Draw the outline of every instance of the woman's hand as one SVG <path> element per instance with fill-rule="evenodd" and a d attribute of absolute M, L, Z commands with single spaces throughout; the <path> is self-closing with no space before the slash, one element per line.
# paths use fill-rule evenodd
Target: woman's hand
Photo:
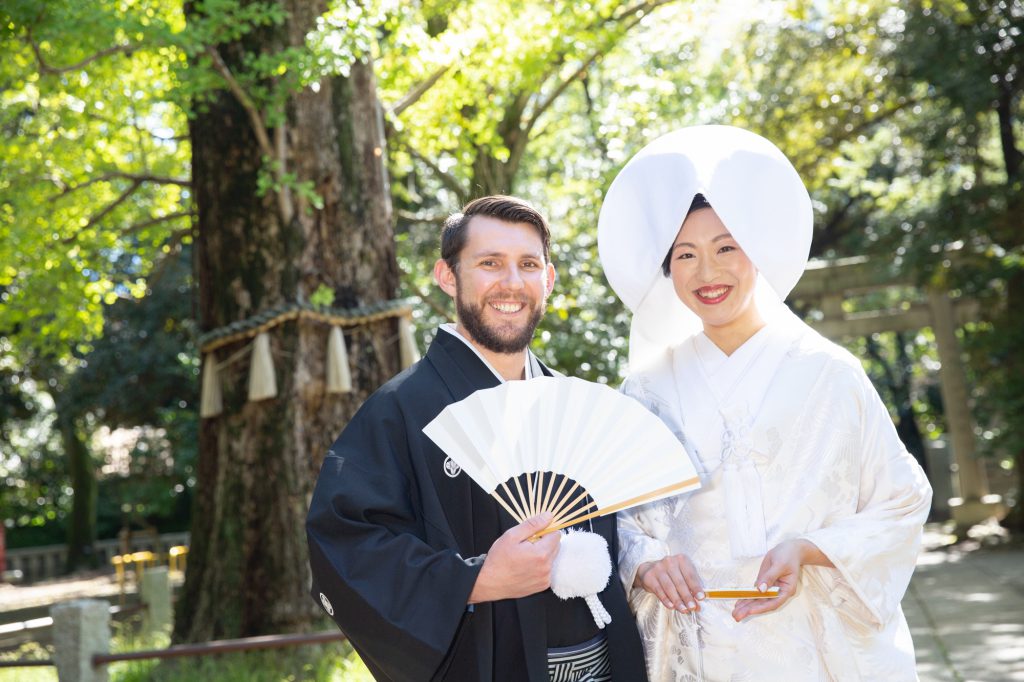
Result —
<path fill-rule="evenodd" d="M 643 563 L 638 568 L 634 584 L 657 596 L 666 608 L 684 611 L 700 611 L 699 601 L 705 598 L 701 581 L 691 560 L 684 554 L 669 556 L 657 561 Z"/>
<path fill-rule="evenodd" d="M 778 596 L 770 599 L 747 599 L 737 601 L 732 614 L 735 621 L 739 622 L 749 616 L 773 611 L 782 607 L 795 595 L 803 565 L 833 566 L 832 562 L 812 542 L 802 539 L 786 540 L 771 549 L 762 560 L 755 585 L 762 592 L 773 586 L 779 586 Z"/>

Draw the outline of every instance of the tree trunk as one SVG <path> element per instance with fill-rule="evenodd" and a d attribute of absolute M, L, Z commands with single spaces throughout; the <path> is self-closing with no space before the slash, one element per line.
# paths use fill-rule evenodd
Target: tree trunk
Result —
<path fill-rule="evenodd" d="M 72 507 L 68 525 L 68 535 L 66 569 L 68 573 L 81 568 L 96 568 L 94 545 L 96 538 L 96 519 L 97 487 L 94 464 L 91 452 L 79 433 L 74 417 L 66 415 L 66 409 L 58 408 L 59 412 L 57 421 L 63 447 L 67 460 L 70 483 L 73 492 Z"/>
<path fill-rule="evenodd" d="M 470 198 L 499 194 L 512 194 L 514 190 L 515 169 L 511 168 L 508 163 L 497 158 L 494 152 L 489 146 L 478 148 L 472 167 L 472 177 L 470 183 Z"/>
<path fill-rule="evenodd" d="M 473 162 L 470 184 L 470 198 L 491 195 L 513 193 L 520 164 L 528 142 L 530 130 L 522 128 L 522 116 L 529 98 L 526 93 L 519 93 L 510 103 L 505 111 L 496 131 L 505 148 L 504 159 L 499 156 L 491 145 L 479 147 Z"/>
<path fill-rule="evenodd" d="M 287 102 L 286 162 L 300 182 L 311 180 L 325 205 L 317 211 L 296 195 L 294 216 L 285 225 L 274 193 L 256 197 L 261 154 L 249 116 L 233 95 L 223 90 L 189 123 L 193 158 L 193 185 L 198 215 L 199 324 L 205 333 L 281 304 L 306 301 L 322 283 L 336 291 L 335 306 L 363 305 L 394 298 L 398 282 L 383 143 L 382 119 L 371 65 L 355 64 L 347 78 L 324 79 L 317 93 L 307 88 Z M 389 319 L 346 332 L 355 392 L 338 396 L 325 393 L 325 360 L 329 328 L 315 322 L 286 322 L 270 332 L 278 390 L 278 397 L 254 403 L 247 402 L 247 362 L 238 362 L 221 369 L 224 413 L 201 422 L 196 497 L 188 570 L 175 624 L 175 641 L 194 641 L 308 629 L 317 613 L 308 594 L 309 578 L 304 522 L 312 487 L 326 449 L 368 394 L 400 369 L 396 320 Z M 218 49 L 231 70 L 241 68 L 244 54 L 301 44 L 326 3 L 282 0 L 290 16 L 283 25 L 267 27 Z M 242 342 L 216 352 L 220 362 L 244 346 Z"/>
<path fill-rule="evenodd" d="M 1004 421 L 1008 428 L 1018 428 L 1024 421 L 1024 359 L 1021 355 L 1020 350 L 1024 341 L 1024 328 L 1020 325 L 1019 312 L 1024 304 L 1024 269 L 1016 269 L 1007 281 L 1007 305 L 1002 321 L 1004 358 L 1003 377 Z M 1001 524 L 1016 534 L 1024 535 L 1024 457 L 1024 438 L 1017 436 L 1012 439 L 1014 467 L 1017 475 L 1017 488 L 1016 503 Z"/>
<path fill-rule="evenodd" d="M 1024 161 L 1024 156 L 1016 147 L 1014 131 L 1014 101 L 1016 97 L 1009 83 L 1004 80 L 1000 85 L 996 108 L 1000 134 L 1000 139 L 1008 182 L 1011 187 L 1014 181 L 1019 178 L 1021 166 Z"/>
<path fill-rule="evenodd" d="M 880 366 L 889 395 L 896 412 L 895 428 L 898 436 L 908 451 L 921 466 L 927 478 L 932 479 L 923 437 L 916 421 L 911 393 L 913 366 L 913 362 L 908 353 L 904 336 L 896 331 L 893 335 L 893 345 L 895 358 L 892 364 L 887 360 L 878 342 L 871 336 L 865 337 L 866 350 L 869 356 Z"/>
<path fill-rule="evenodd" d="M 1007 280 L 1007 302 L 1001 325 L 1003 331 L 1002 340 L 1006 361 L 1003 369 L 1005 422 L 1012 428 L 1024 420 L 1024 362 L 1019 351 L 1024 340 L 1024 328 L 1020 326 L 1019 316 L 1024 300 L 1024 269 L 1017 265 Z M 1016 96 L 1005 79 L 1001 84 L 997 107 L 1001 143 L 1007 178 L 1006 189 L 1008 197 L 1007 220 L 997 236 L 1006 249 L 1020 248 L 1022 240 L 1017 218 L 1024 207 L 1024 202 L 1021 198 L 1021 169 L 1024 156 L 1017 148 L 1014 133 L 1015 120 L 1013 107 Z M 1003 526 L 1017 534 L 1024 534 L 1024 447 L 1019 437 L 1012 440 L 1014 467 L 1017 473 L 1017 502 L 1003 521 Z"/>

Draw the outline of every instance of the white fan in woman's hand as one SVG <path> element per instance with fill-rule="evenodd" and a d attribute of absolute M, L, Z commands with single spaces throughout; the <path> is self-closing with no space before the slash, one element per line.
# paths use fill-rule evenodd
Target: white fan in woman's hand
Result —
<path fill-rule="evenodd" d="M 478 391 L 445 409 L 422 431 L 478 484 L 488 492 L 519 522 L 544 511 L 553 512 L 554 520 L 540 535 L 572 525 L 578 522 L 698 488 L 700 483 L 693 465 L 681 443 L 661 421 L 633 399 L 602 385 L 571 377 L 545 377 L 524 381 L 513 381 Z"/>

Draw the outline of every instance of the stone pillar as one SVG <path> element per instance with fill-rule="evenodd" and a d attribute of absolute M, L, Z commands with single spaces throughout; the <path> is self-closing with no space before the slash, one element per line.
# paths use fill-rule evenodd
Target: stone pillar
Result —
<path fill-rule="evenodd" d="M 143 620 L 143 631 L 147 636 L 169 631 L 172 624 L 171 591 L 168 569 L 165 565 L 148 569 L 142 575 L 140 590 L 140 597 L 146 608 Z"/>
<path fill-rule="evenodd" d="M 998 500 L 993 500 L 990 495 L 986 477 L 981 464 L 976 457 L 976 445 L 973 420 L 970 410 L 966 375 L 962 362 L 959 341 L 956 336 L 956 324 L 953 303 L 947 292 L 928 291 L 932 322 L 940 363 L 940 385 L 952 454 L 957 466 L 959 483 L 959 499 L 950 500 L 952 515 L 958 526 L 967 527 L 979 523 L 996 514 L 999 508 Z"/>
<path fill-rule="evenodd" d="M 845 314 L 843 307 L 844 296 L 842 291 L 834 293 L 829 292 L 822 296 L 821 304 L 824 321 L 839 323 L 845 319 Z"/>
<path fill-rule="evenodd" d="M 55 647 L 53 658 L 60 682 L 106 682 L 108 678 L 106 666 L 92 667 L 91 659 L 94 653 L 109 653 L 110 643 L 109 604 L 102 600 L 83 599 L 56 604 L 49 610 L 53 621 L 53 635 Z"/>

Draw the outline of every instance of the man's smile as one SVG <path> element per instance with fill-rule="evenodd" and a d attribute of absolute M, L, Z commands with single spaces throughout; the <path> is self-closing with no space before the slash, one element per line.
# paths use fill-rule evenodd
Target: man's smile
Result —
<path fill-rule="evenodd" d="M 490 301 L 489 306 L 501 313 L 506 314 L 512 314 L 520 312 L 525 307 L 525 303 L 516 301 Z"/>

